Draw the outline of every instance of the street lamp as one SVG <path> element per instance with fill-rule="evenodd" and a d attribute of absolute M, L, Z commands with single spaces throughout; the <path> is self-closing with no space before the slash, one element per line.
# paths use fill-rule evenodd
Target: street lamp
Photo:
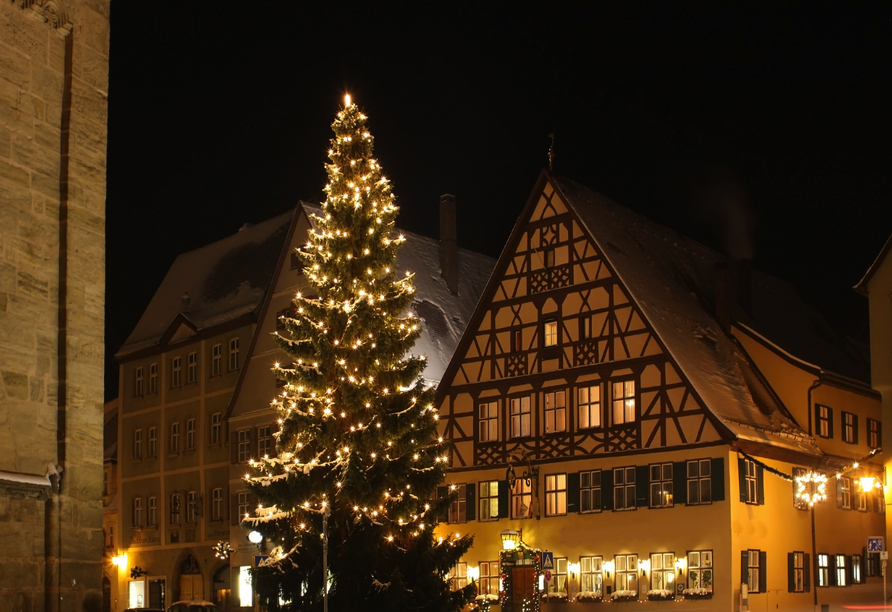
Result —
<path fill-rule="evenodd" d="M 503 550 L 512 550 L 516 549 L 520 540 L 520 534 L 517 530 L 511 529 L 505 529 L 500 532 L 502 542 Z"/>

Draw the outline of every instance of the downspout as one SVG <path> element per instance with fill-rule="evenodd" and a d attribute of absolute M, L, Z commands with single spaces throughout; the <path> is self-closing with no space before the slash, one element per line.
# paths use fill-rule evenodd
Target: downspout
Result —
<path fill-rule="evenodd" d="M 814 504 L 811 507 L 811 528 L 812 550 L 812 585 L 815 610 L 818 604 L 818 563 L 816 543 L 815 510 Z M 823 384 L 822 378 L 817 378 L 807 391 L 807 407 L 808 429 L 809 435 L 813 437 L 813 420 L 812 397 L 813 391 Z"/>

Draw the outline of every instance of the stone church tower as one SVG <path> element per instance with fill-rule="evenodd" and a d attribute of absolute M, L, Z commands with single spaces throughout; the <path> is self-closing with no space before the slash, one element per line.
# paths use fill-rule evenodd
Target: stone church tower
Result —
<path fill-rule="evenodd" d="M 103 393 L 106 163 L 109 30 L 109 0 L 5 0 L 0 3 L 0 608 L 17 612 L 79 612 L 101 610 L 102 553 Z"/>

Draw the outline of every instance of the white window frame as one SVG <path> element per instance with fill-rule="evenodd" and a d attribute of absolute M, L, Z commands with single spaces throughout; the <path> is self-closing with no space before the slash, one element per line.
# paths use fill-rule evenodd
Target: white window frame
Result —
<path fill-rule="evenodd" d="M 793 551 L 793 592 L 805 592 L 805 567 L 804 565 L 805 553 L 800 551 Z"/>
<path fill-rule="evenodd" d="M 157 457 L 157 428 L 153 426 L 153 427 L 148 428 L 147 453 L 147 458 L 153 458 Z"/>
<path fill-rule="evenodd" d="M 134 397 L 140 397 L 144 395 L 144 370 L 142 366 L 135 368 L 134 373 Z"/>
<path fill-rule="evenodd" d="M 229 339 L 229 371 L 234 371 L 239 369 L 239 337 Z"/>
<path fill-rule="evenodd" d="M 143 501 L 142 497 L 136 496 L 133 501 L 133 527 L 138 529 L 143 527 L 143 519 L 142 515 L 143 505 Z"/>
<path fill-rule="evenodd" d="M 500 568 L 499 561 L 480 561 L 478 567 L 479 573 L 478 590 L 478 594 L 485 595 L 489 594 L 498 596 L 500 592 Z"/>
<path fill-rule="evenodd" d="M 157 496 L 151 496 L 148 498 L 147 511 L 147 526 L 152 527 L 157 527 Z"/>
<path fill-rule="evenodd" d="M 601 474 L 601 470 L 586 470 L 579 472 L 579 494 L 580 512 L 586 513 L 601 512 L 603 501 L 602 495 L 603 495 Z"/>
<path fill-rule="evenodd" d="M 211 376 L 217 376 L 221 375 L 222 371 L 222 345 L 218 343 L 212 346 L 212 361 Z"/>
<path fill-rule="evenodd" d="M 615 590 L 625 590 L 638 591 L 638 573 L 639 571 L 637 554 L 623 554 L 614 556 L 615 579 L 614 580 Z"/>
<path fill-rule="evenodd" d="M 257 453 L 258 457 L 263 457 L 265 458 L 272 454 L 273 448 L 273 439 L 270 426 L 262 426 L 257 428 Z"/>
<path fill-rule="evenodd" d="M 237 444 L 238 442 L 237 455 L 238 463 L 247 463 L 251 459 L 250 455 L 251 445 L 251 430 L 249 429 L 239 430 L 237 434 Z"/>
<path fill-rule="evenodd" d="M 157 393 L 158 389 L 158 366 L 157 362 L 150 364 L 149 369 L 149 377 L 148 390 L 150 394 Z"/>
<path fill-rule="evenodd" d="M 747 586 L 750 593 L 759 593 L 760 574 L 763 570 L 760 566 L 760 550 L 756 549 L 748 549 L 747 552 L 748 553 L 747 557 L 748 561 L 747 566 L 748 574 Z"/>
<path fill-rule="evenodd" d="M 177 388 L 181 386 L 181 375 L 182 367 L 181 362 L 181 358 L 182 357 L 178 356 L 171 359 L 171 388 Z"/>
<path fill-rule="evenodd" d="M 849 444 L 857 444 L 857 427 L 858 421 L 857 416 L 853 413 L 845 411 L 841 411 L 842 431 L 842 437 L 843 441 Z"/>
<path fill-rule="evenodd" d="M 495 480 L 483 481 L 479 482 L 478 487 L 479 512 L 477 518 L 480 521 L 494 521 L 499 519 L 499 508 L 498 489 L 499 481 Z"/>
<path fill-rule="evenodd" d="M 179 453 L 180 447 L 180 422 L 172 422 L 170 432 L 170 436 L 169 453 L 174 454 Z"/>
<path fill-rule="evenodd" d="M 673 507 L 674 488 L 673 471 L 673 463 L 649 464 L 650 508 L 660 508 Z"/>
<path fill-rule="evenodd" d="M 829 555 L 825 553 L 817 553 L 817 587 L 826 587 L 830 586 L 830 582 L 829 578 L 830 574 L 829 561 Z"/>
<path fill-rule="evenodd" d="M 686 461 L 686 467 L 687 505 L 703 505 L 712 503 L 711 496 L 711 459 L 696 459 Z"/>
<path fill-rule="evenodd" d="M 467 484 L 452 484 L 450 487 L 450 492 L 454 491 L 458 491 L 458 496 L 450 505 L 448 509 L 448 515 L 447 520 L 449 524 L 458 523 L 467 523 Z"/>
<path fill-rule="evenodd" d="M 687 552 L 687 584 L 688 588 L 697 588 L 706 589 L 712 593 L 714 586 L 713 550 L 693 550 Z"/>
<path fill-rule="evenodd" d="M 758 493 L 759 485 L 758 481 L 759 475 L 758 465 L 752 460 L 748 459 L 744 459 L 745 472 L 744 479 L 746 490 L 746 499 L 745 503 L 750 504 L 759 504 Z"/>
<path fill-rule="evenodd" d="M 197 352 L 193 351 L 187 355 L 187 383 L 192 384 L 197 382 Z"/>
<path fill-rule="evenodd" d="M 210 440 L 210 445 L 215 445 L 220 443 L 222 438 L 222 413 L 216 412 L 211 415 Z"/>
<path fill-rule="evenodd" d="M 189 451 L 195 449 L 196 422 L 196 418 L 189 418 L 186 422 L 185 450 Z"/>
<path fill-rule="evenodd" d="M 138 428 L 134 430 L 133 455 L 134 460 L 141 460 L 143 457 L 142 452 L 143 428 Z"/>
<path fill-rule="evenodd" d="M 450 571 L 449 575 L 453 591 L 458 591 L 467 586 L 467 562 L 457 562 Z"/>
<path fill-rule="evenodd" d="M 217 521 L 222 520 L 223 491 L 222 488 L 217 487 L 212 490 L 212 514 L 211 519 Z"/>
<path fill-rule="evenodd" d="M 600 556 L 580 556 L 580 581 L 579 583 L 581 592 L 595 593 L 597 595 L 603 594 L 603 558 Z"/>
<path fill-rule="evenodd" d="M 651 590 L 664 590 L 675 591 L 675 576 L 676 572 L 675 563 L 675 556 L 674 552 L 661 552 L 650 554 L 650 570 L 649 575 Z"/>
<path fill-rule="evenodd" d="M 612 493 L 614 496 L 614 511 L 628 511 L 637 509 L 636 490 L 636 483 L 637 479 L 635 466 L 626 466 L 622 467 L 614 468 L 614 489 Z"/>

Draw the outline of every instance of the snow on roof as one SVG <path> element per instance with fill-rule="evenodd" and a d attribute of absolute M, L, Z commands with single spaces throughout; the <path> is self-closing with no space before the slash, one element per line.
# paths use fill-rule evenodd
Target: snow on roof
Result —
<path fill-rule="evenodd" d="M 292 210 L 252 226 L 245 225 L 235 234 L 177 257 L 133 331 L 115 356 L 120 358 L 141 349 L 157 345 L 179 315 L 200 331 L 257 311 L 261 305 L 266 294 L 294 214 Z"/>
<path fill-rule="evenodd" d="M 458 295 L 451 294 L 440 272 L 439 253 L 439 241 L 403 230 L 405 241 L 397 254 L 397 265 L 400 270 L 406 270 L 415 274 L 416 299 L 411 307 L 414 313 L 422 322 L 422 333 L 410 353 L 426 356 L 429 362 L 422 375 L 428 383 L 438 384 L 486 286 L 495 264 L 495 259 L 462 248 L 458 248 Z M 321 208 L 303 203 L 304 208 L 311 220 L 313 215 L 321 215 Z"/>
<path fill-rule="evenodd" d="M 760 442 L 813 454 L 820 454 L 812 439 L 789 417 L 787 411 L 756 370 L 741 347 L 723 331 L 712 314 L 715 263 L 726 260 L 721 255 L 679 234 L 618 205 L 602 195 L 563 177 L 547 174 L 572 210 L 576 211 L 600 250 L 684 373 L 708 407 L 739 439 Z M 816 326 L 816 315 L 787 284 L 764 274 L 752 271 L 753 316 L 736 305 L 732 307 L 732 318 L 737 317 L 794 352 L 800 350 L 826 361 L 840 358 Z M 802 334 L 810 337 L 789 341 L 790 334 Z"/>

